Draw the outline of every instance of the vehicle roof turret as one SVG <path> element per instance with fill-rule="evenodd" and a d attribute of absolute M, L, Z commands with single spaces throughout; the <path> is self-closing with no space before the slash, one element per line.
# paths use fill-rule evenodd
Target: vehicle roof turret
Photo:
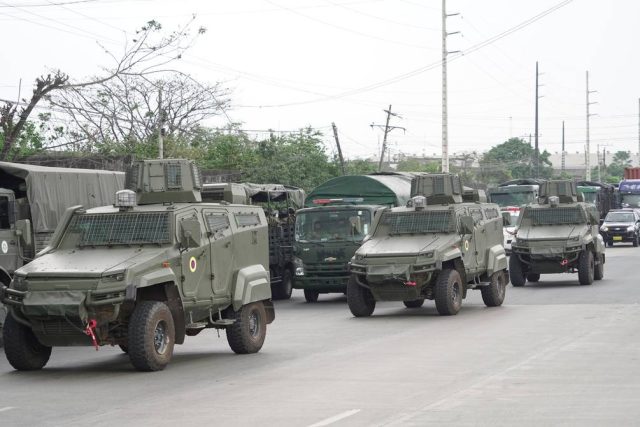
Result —
<path fill-rule="evenodd" d="M 436 174 L 425 174 L 414 177 L 411 184 L 411 196 L 425 196 L 427 205 L 441 204 L 462 203 L 463 190 L 461 181 L 459 175 L 444 173 Z"/>
<path fill-rule="evenodd" d="M 198 168 L 193 161 L 185 159 L 153 159 L 135 161 L 126 174 L 125 188 L 136 192 L 137 204 L 172 203 L 186 203 L 201 202 L 202 179 Z"/>

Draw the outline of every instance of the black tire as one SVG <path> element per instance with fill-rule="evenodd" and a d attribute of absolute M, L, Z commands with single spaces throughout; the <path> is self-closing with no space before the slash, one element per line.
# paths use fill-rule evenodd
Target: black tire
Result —
<path fill-rule="evenodd" d="M 24 371 L 40 370 L 46 365 L 50 357 L 52 351 L 51 347 L 45 346 L 40 343 L 30 328 L 16 321 L 10 313 L 6 318 L 3 328 L 4 351 L 7 359 L 13 368 L 17 370 Z"/>
<path fill-rule="evenodd" d="M 586 250 L 581 252 L 579 257 L 578 264 L 578 271 L 579 281 L 580 285 L 590 285 L 593 283 L 594 277 L 595 264 L 593 254 L 590 250 Z"/>
<path fill-rule="evenodd" d="M 540 274 L 538 273 L 528 273 L 526 276 L 527 281 L 534 283 L 538 282 L 540 279 Z"/>
<path fill-rule="evenodd" d="M 490 285 L 485 287 L 481 288 L 481 292 L 483 301 L 487 307 L 496 307 L 501 306 L 505 298 L 507 281 L 506 272 L 498 271 L 492 274 L 490 278 Z"/>
<path fill-rule="evenodd" d="M 319 293 L 320 292 L 306 289 L 304 291 L 304 296 L 307 303 L 313 303 L 317 302 L 319 295 Z"/>
<path fill-rule="evenodd" d="M 226 334 L 229 345 L 234 352 L 238 354 L 246 354 L 255 353 L 259 351 L 263 345 L 266 335 L 267 318 L 265 308 L 262 301 L 258 301 L 242 306 L 238 312 L 234 312 L 233 315 L 235 322 L 226 328 Z"/>
<path fill-rule="evenodd" d="M 639 240 L 638 235 L 635 235 L 634 238 L 633 243 L 633 247 L 638 247 L 639 245 Z"/>
<path fill-rule="evenodd" d="M 604 267 L 603 256 L 604 255 L 600 254 L 595 265 L 594 274 L 594 280 L 602 280 L 604 276 Z"/>
<path fill-rule="evenodd" d="M 511 255 L 509 259 L 509 274 L 511 283 L 515 287 L 521 287 L 525 285 L 526 281 L 525 273 L 523 271 L 522 264 L 517 255 Z"/>
<path fill-rule="evenodd" d="M 421 308 L 424 303 L 424 298 L 420 299 L 407 301 L 403 301 L 405 307 L 410 308 Z"/>
<path fill-rule="evenodd" d="M 608 247 L 613 247 L 613 241 L 607 241 L 606 244 Z"/>
<path fill-rule="evenodd" d="M 436 309 L 440 315 L 453 315 L 457 314 L 461 307 L 462 303 L 462 297 L 464 290 L 462 281 L 460 275 L 457 270 L 451 269 L 443 269 L 438 276 L 435 287 L 435 297 Z"/>
<path fill-rule="evenodd" d="M 123 344 L 120 344 L 119 347 L 123 353 L 128 354 L 129 352 L 128 346 Z"/>
<path fill-rule="evenodd" d="M 284 269 L 282 279 L 279 283 L 271 285 L 272 295 L 273 300 L 286 300 L 291 298 L 292 291 L 293 287 L 293 282 L 292 275 L 289 269 Z"/>
<path fill-rule="evenodd" d="M 135 308 L 130 320 L 128 330 L 128 344 L 126 345 L 131 362 L 135 368 L 141 371 L 156 371 L 164 369 L 171 359 L 175 342 L 175 328 L 171 311 L 165 303 L 158 301 L 141 301 Z"/>
<path fill-rule="evenodd" d="M 352 314 L 356 317 L 366 317 L 371 316 L 375 309 L 376 302 L 370 290 L 361 286 L 357 283 L 356 278 L 352 275 L 349 280 L 347 287 L 347 303 Z"/>

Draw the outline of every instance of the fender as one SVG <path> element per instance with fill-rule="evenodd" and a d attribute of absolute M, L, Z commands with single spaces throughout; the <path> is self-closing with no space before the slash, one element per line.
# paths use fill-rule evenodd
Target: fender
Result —
<path fill-rule="evenodd" d="M 244 305 L 258 301 L 271 299 L 271 289 L 269 277 L 269 273 L 260 263 L 242 268 L 237 272 L 233 297 L 233 309 L 237 311 Z"/>
<path fill-rule="evenodd" d="M 447 250 L 443 253 L 441 258 L 436 262 L 436 265 L 438 269 L 442 269 L 442 264 L 447 261 L 458 258 L 462 258 L 462 253 L 459 248 L 455 247 L 452 247 Z"/>
<path fill-rule="evenodd" d="M 136 296 L 136 289 L 152 286 L 157 284 L 170 282 L 179 283 L 173 269 L 166 268 L 156 270 L 135 278 L 133 283 L 127 285 L 126 290 L 125 300 L 134 301 Z"/>
<path fill-rule="evenodd" d="M 490 275 L 495 272 L 505 270 L 507 269 L 507 259 L 505 251 L 503 245 L 495 245 L 490 248 L 488 252 L 487 269 L 487 275 L 491 276 Z"/>

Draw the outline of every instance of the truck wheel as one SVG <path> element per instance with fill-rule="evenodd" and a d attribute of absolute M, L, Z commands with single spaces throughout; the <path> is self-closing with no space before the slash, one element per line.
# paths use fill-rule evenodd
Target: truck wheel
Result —
<path fill-rule="evenodd" d="M 421 299 L 407 301 L 403 301 L 405 307 L 410 308 L 421 308 L 424 302 L 424 298 Z"/>
<path fill-rule="evenodd" d="M 8 361 L 14 369 L 22 371 L 39 370 L 43 368 L 49 360 L 52 350 L 52 348 L 41 344 L 37 339 L 30 328 L 18 322 L 10 314 L 6 317 L 3 329 L 4 350 Z"/>
<path fill-rule="evenodd" d="M 604 266 L 603 257 L 604 256 L 600 255 L 598 257 L 598 261 L 595 265 L 594 274 L 594 280 L 602 280 L 604 276 Z"/>
<path fill-rule="evenodd" d="M 526 276 L 527 281 L 534 283 L 538 282 L 540 278 L 540 274 L 538 273 L 528 273 Z"/>
<path fill-rule="evenodd" d="M 507 281 L 506 278 L 506 272 L 498 271 L 492 274 L 490 278 L 490 282 L 489 286 L 481 288 L 481 292 L 483 301 L 487 307 L 496 307 L 502 305 L 505 297 Z"/>
<path fill-rule="evenodd" d="M 440 315 L 453 315 L 457 314 L 461 307 L 463 290 L 463 284 L 459 274 L 455 269 L 443 269 L 439 275 L 435 287 L 435 301 L 437 310 Z"/>
<path fill-rule="evenodd" d="M 319 292 L 305 289 L 304 292 L 305 299 L 307 303 L 313 303 L 317 302 L 319 296 Z"/>
<path fill-rule="evenodd" d="M 635 235 L 634 238 L 633 243 L 633 247 L 638 247 L 639 243 L 638 235 Z"/>
<path fill-rule="evenodd" d="M 283 300 L 290 299 L 291 297 L 293 286 L 293 282 L 291 273 L 289 269 L 284 269 L 281 282 L 271 286 L 273 300 Z"/>
<path fill-rule="evenodd" d="M 586 250 L 581 252 L 579 257 L 578 264 L 578 269 L 579 281 L 580 285 L 591 285 L 594 279 L 594 269 L 595 271 L 593 252 Z"/>
<path fill-rule="evenodd" d="M 156 371 L 164 369 L 171 359 L 175 341 L 175 330 L 173 318 L 170 310 L 165 303 L 158 301 L 141 301 L 135 308 L 130 320 L 128 330 L 128 352 L 131 362 L 135 368 L 141 371 Z"/>
<path fill-rule="evenodd" d="M 613 247 L 613 241 L 607 241 L 606 244 L 606 246 L 611 247 Z"/>
<path fill-rule="evenodd" d="M 376 302 L 370 290 L 359 285 L 356 280 L 355 277 L 351 276 L 347 286 L 347 303 L 352 314 L 356 317 L 368 317 L 375 311 Z"/>
<path fill-rule="evenodd" d="M 525 285 L 526 281 L 525 273 L 523 272 L 522 263 L 516 255 L 511 255 L 509 259 L 509 272 L 511 284 L 515 287 L 521 287 Z"/>
<path fill-rule="evenodd" d="M 232 350 L 238 354 L 246 354 L 255 353 L 259 351 L 263 345 L 266 335 L 266 330 L 267 320 L 265 308 L 261 300 L 242 306 L 239 311 L 234 313 L 235 322 L 226 328 L 226 332 L 227 340 Z"/>

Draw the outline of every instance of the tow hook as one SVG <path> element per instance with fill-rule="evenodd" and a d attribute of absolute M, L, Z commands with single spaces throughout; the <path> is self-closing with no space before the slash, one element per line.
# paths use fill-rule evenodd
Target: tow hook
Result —
<path fill-rule="evenodd" d="M 560 264 L 562 265 L 560 266 L 567 266 L 569 262 L 568 261 L 567 259 L 563 259 Z"/>
<path fill-rule="evenodd" d="M 405 284 L 407 286 L 415 287 L 418 284 L 414 281 L 406 281 Z"/>
<path fill-rule="evenodd" d="M 95 330 L 97 325 L 97 321 L 94 319 L 90 319 L 85 329 L 84 333 L 90 337 L 92 341 L 92 343 L 96 350 L 97 352 L 99 349 L 99 347 L 95 333 Z"/>

